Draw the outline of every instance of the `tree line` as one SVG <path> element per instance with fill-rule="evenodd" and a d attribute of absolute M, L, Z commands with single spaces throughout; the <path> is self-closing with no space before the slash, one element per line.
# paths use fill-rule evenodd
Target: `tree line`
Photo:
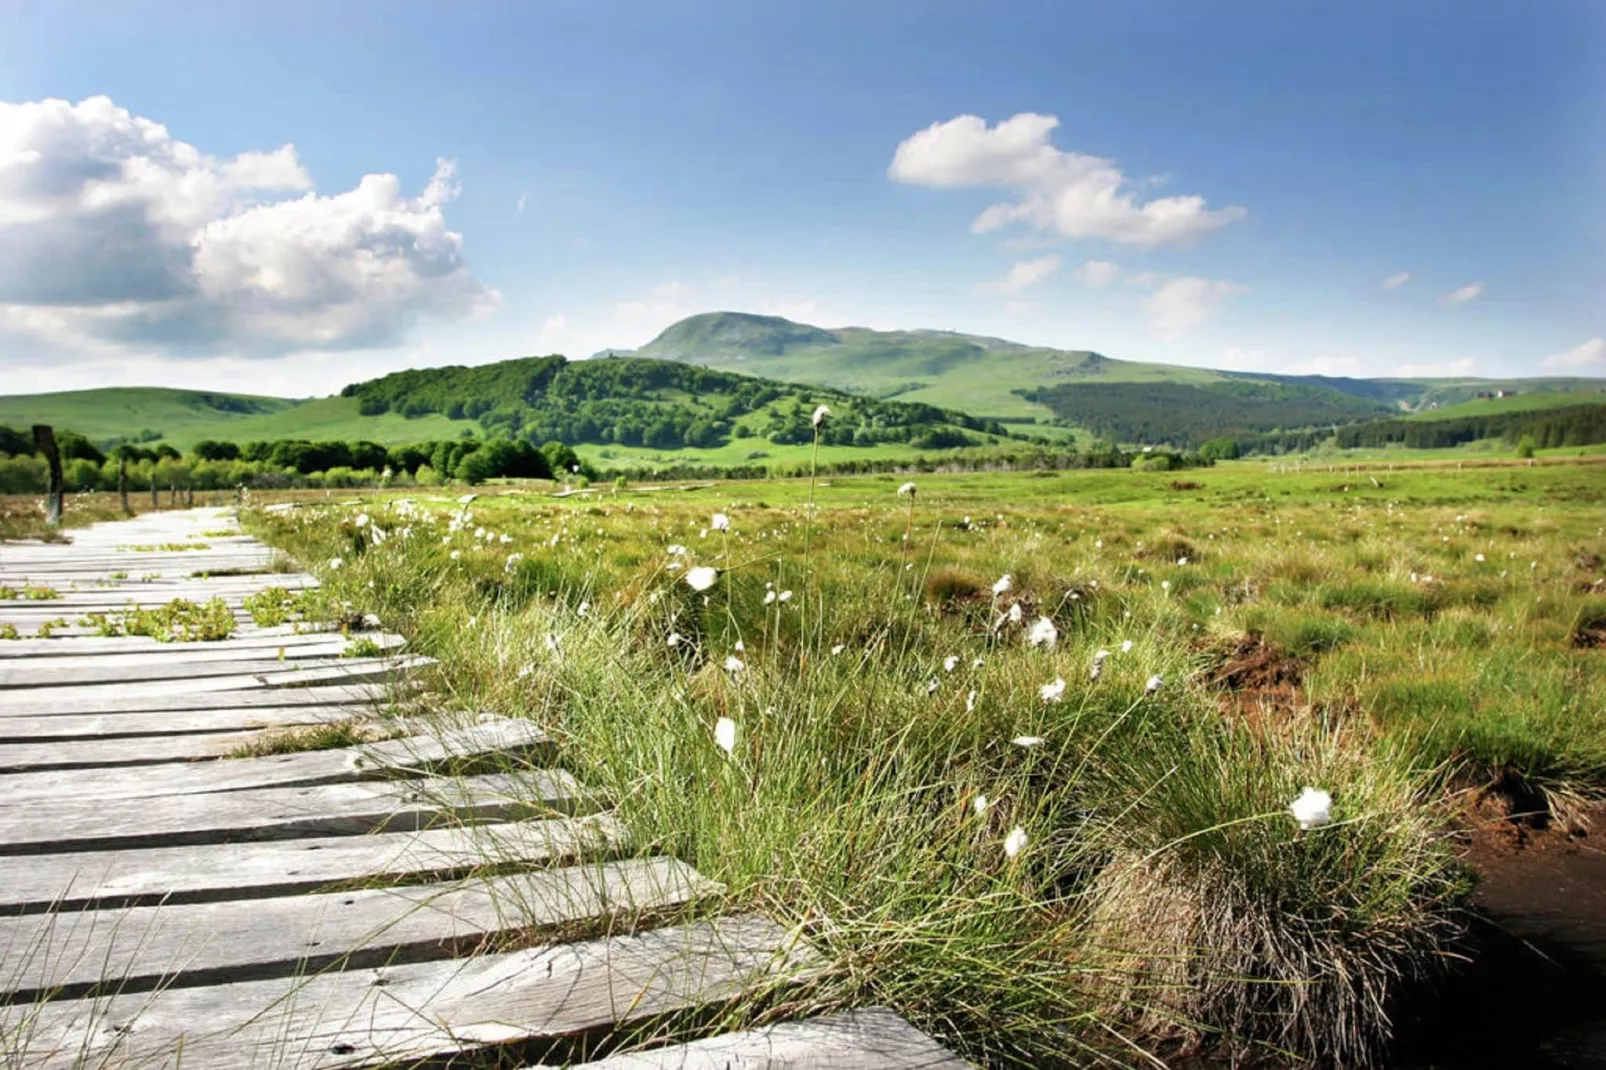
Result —
<path fill-rule="evenodd" d="M 869 446 L 893 442 L 935 449 L 979 444 L 976 435 L 1007 437 L 1009 433 L 999 422 L 927 405 L 880 400 L 741 375 L 678 362 L 635 358 L 609 358 L 578 362 L 551 356 L 514 359 L 477 367 L 451 367 L 404 371 L 347 386 L 341 394 L 356 399 L 361 415 L 395 413 L 411 419 L 434 413 L 455 420 L 476 421 L 485 435 L 539 442 L 589 443 L 670 450 L 720 447 L 735 438 L 763 436 L 780 445 L 812 441 L 811 415 L 817 403 L 831 406 L 833 418 L 821 431 L 826 445 Z M 763 411 L 769 413 L 756 429 L 740 417 Z"/>

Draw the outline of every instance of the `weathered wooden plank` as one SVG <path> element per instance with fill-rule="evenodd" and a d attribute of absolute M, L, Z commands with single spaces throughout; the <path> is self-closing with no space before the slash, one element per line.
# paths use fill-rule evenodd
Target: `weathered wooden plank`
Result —
<path fill-rule="evenodd" d="M 425 1059 L 489 1043 L 564 1035 L 734 998 L 743 992 L 793 981 L 817 965 L 814 955 L 780 928 L 765 919 L 743 916 L 669 927 L 638 934 L 465 959 L 330 973 L 82 1000 L 17 1005 L 0 1010 L 0 1029 L 28 1067 L 42 1069 L 88 1065 L 180 1066 L 202 1066 L 219 1070 L 271 1066 L 313 1070 Z"/>
<path fill-rule="evenodd" d="M 95 688 L 86 694 L 80 689 L 52 689 L 7 695 L 0 707 L 0 723 L 9 717 L 83 716 L 88 715 L 119 716 L 124 714 L 189 711 L 244 710 L 329 705 L 369 705 L 388 702 L 401 685 L 395 682 L 384 684 L 333 684 L 295 688 L 264 688 L 178 693 L 156 691 L 134 694 L 120 688 Z"/>
<path fill-rule="evenodd" d="M 174 645 L 145 636 L 102 637 L 91 635 L 71 638 L 21 639 L 0 642 L 0 662 L 12 659 L 67 658 L 131 654 L 166 655 L 176 649 Z M 206 642 L 204 649 L 209 652 L 234 652 L 236 656 L 262 655 L 275 656 L 280 647 L 290 651 L 305 648 L 313 649 L 338 643 L 343 645 L 353 638 L 370 638 L 382 643 L 396 645 L 403 641 L 400 637 L 377 631 L 356 633 L 349 637 L 330 630 L 298 632 L 287 626 L 277 626 L 270 629 L 249 628 L 240 630 L 227 639 Z"/>
<path fill-rule="evenodd" d="M 516 774 L 400 781 L 380 781 L 153 797 L 140 800 L 139 805 L 108 805 L 105 799 L 77 798 L 42 800 L 0 808 L 0 855 L 124 849 L 366 832 L 377 829 L 405 831 L 448 824 L 455 820 L 511 820 L 553 812 L 568 813 L 583 805 L 584 794 L 573 778 L 563 771 L 538 770 Z"/>
<path fill-rule="evenodd" d="M 344 705 L 231 708 L 210 710 L 137 712 L 116 714 L 54 715 L 31 717 L 0 717 L 0 745 L 57 744 L 101 741 L 156 736 L 212 735 L 273 729 L 303 727 L 350 720 L 371 720 L 377 715 L 374 707 L 352 703 Z M 0 765 L 12 757 L 0 754 Z"/>
<path fill-rule="evenodd" d="M 869 1008 L 803 1021 L 785 1023 L 644 1052 L 620 1055 L 599 1061 L 573 1065 L 569 1070 L 806 1070 L 974 1070 L 973 1065 L 961 1059 L 886 1008 Z"/>
<path fill-rule="evenodd" d="M 660 910 L 724 890 L 672 858 L 652 858 L 576 865 L 535 872 L 440 883 L 231 901 L 0 917 L 0 947 L 6 948 L 7 971 L 0 977 L 0 999 L 33 1000 L 177 988 L 317 973 L 328 968 L 353 969 L 445 957 L 470 950 L 494 936 L 576 922 L 617 911 Z"/>
<path fill-rule="evenodd" d="M 49 770 L 59 771 L 196 761 L 226 757 L 237 748 L 262 735 L 262 731 L 228 731 L 128 736 L 82 740 L 53 740 L 27 743 L 5 743 L 0 746 L 0 774 Z"/>
<path fill-rule="evenodd" d="M 83 799 L 144 798 L 355 781 L 421 771 L 448 761 L 506 754 L 510 761 L 520 752 L 546 743 L 549 739 L 532 721 L 502 719 L 428 736 L 415 736 L 352 747 L 203 762 L 180 762 L 100 771 L 89 778 L 76 771 L 18 772 L 0 776 L 0 807 L 70 795 Z"/>
<path fill-rule="evenodd" d="M 409 877 L 417 881 L 455 879 L 481 867 L 542 864 L 581 857 L 603 858 L 622 850 L 629 840 L 624 829 L 610 813 L 585 816 L 470 825 L 412 831 L 212 844 L 201 850 L 188 846 L 0 857 L 0 915 L 110 907 L 259 898 L 323 890 L 336 883 Z"/>
<path fill-rule="evenodd" d="M 122 656 L 111 655 L 82 659 L 59 658 L 0 662 L 0 691 L 69 686 L 124 685 L 155 682 L 190 681 L 226 677 L 306 673 L 346 669 L 392 668 L 401 658 L 381 656 L 343 657 L 337 647 L 333 656 L 320 652 L 299 658 L 271 657 L 241 658 L 223 650 L 221 658 L 209 654 L 204 643 L 175 643 L 166 659 L 142 654 Z"/>
<path fill-rule="evenodd" d="M 85 702 L 92 709 L 126 708 L 127 700 L 201 692 L 218 693 L 256 689 L 289 690 L 304 686 L 387 681 L 433 663 L 433 659 L 414 654 L 388 657 L 339 659 L 338 664 L 303 666 L 275 663 L 271 671 L 230 675 L 112 683 L 54 686 L 16 689 L 6 697 L 6 709 L 14 713 L 38 712 L 38 706 L 51 706 L 66 702 Z"/>

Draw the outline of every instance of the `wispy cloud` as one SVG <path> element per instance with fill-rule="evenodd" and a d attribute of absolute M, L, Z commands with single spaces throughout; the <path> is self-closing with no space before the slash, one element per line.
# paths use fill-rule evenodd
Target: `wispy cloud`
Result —
<path fill-rule="evenodd" d="M 1485 287 L 1483 282 L 1477 281 L 1461 287 L 1444 295 L 1442 299 L 1445 303 L 1455 305 L 1465 304 L 1477 299 L 1483 294 Z"/>
<path fill-rule="evenodd" d="M 1061 256 L 1051 255 L 1028 260 L 1017 261 L 1003 278 L 983 284 L 978 288 L 984 292 L 1016 293 L 1027 289 L 1051 275 L 1061 267 Z"/>
<path fill-rule="evenodd" d="M 1077 270 L 1077 277 L 1089 286 L 1102 287 L 1112 284 L 1121 277 L 1121 270 L 1118 265 L 1110 261 L 1088 260 Z"/>
<path fill-rule="evenodd" d="M 1227 298 L 1248 291 L 1248 287 L 1230 281 L 1190 276 L 1181 276 L 1166 280 L 1145 300 L 1145 310 L 1154 329 L 1163 337 L 1178 337 L 1191 328 L 1209 319 Z"/>
<path fill-rule="evenodd" d="M 516 201 L 515 209 L 517 215 L 522 215 L 527 202 L 527 192 L 521 191 Z"/>
<path fill-rule="evenodd" d="M 1542 359 L 1540 365 L 1547 370 L 1567 370 L 1606 373 L 1606 338 L 1594 337 L 1571 349 L 1552 354 Z"/>
<path fill-rule="evenodd" d="M 1386 291 L 1389 291 L 1397 289 L 1409 282 L 1413 275 L 1408 271 L 1401 271 L 1390 275 L 1381 281 L 1381 288 Z"/>

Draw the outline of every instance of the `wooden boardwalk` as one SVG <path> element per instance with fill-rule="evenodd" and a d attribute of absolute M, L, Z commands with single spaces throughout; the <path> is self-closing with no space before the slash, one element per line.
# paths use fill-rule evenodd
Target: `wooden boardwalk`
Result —
<path fill-rule="evenodd" d="M 71 542 L 0 544 L 1 632 L 0 679 L 0 1067 L 318 1068 L 416 1065 L 514 1043 L 545 1051 L 540 1066 L 581 1065 L 597 1070 L 793 1067 L 957 1068 L 967 1065 L 887 1010 L 871 1009 L 579 1062 L 588 1042 L 695 1011 L 804 980 L 821 962 L 811 948 L 766 919 L 696 910 L 723 890 L 678 860 L 632 853 L 626 833 L 561 766 L 561 757 L 529 722 L 486 714 L 436 714 L 419 721 L 386 716 L 390 698 L 419 664 L 396 636 L 364 632 L 366 656 L 347 656 L 349 639 L 336 633 L 256 627 L 242 603 L 261 588 L 317 586 L 242 532 L 228 510 L 159 513 L 70 533 Z M 237 620 L 230 637 L 205 643 L 100 636 L 78 622 L 88 615 L 219 597 Z M 236 757 L 275 733 L 349 721 L 373 730 L 374 741 L 341 749 Z"/>

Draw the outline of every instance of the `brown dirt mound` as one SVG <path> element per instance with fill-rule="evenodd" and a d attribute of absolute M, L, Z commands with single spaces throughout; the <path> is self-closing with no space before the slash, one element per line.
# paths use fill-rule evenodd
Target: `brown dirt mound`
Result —
<path fill-rule="evenodd" d="M 1204 489 L 1204 484 L 1198 482 L 1182 480 L 1172 480 L 1169 485 L 1170 489 L 1177 491 L 1188 491 Z"/>
<path fill-rule="evenodd" d="M 1213 685 L 1234 691 L 1269 691 L 1299 688 L 1302 681 L 1303 663 L 1274 645 L 1254 636 L 1245 636 L 1223 656 L 1221 663 L 1207 677 Z"/>
<path fill-rule="evenodd" d="M 1582 621 L 1574 628 L 1572 636 L 1572 646 L 1581 649 L 1606 649 L 1606 616 L 1590 620 Z"/>

